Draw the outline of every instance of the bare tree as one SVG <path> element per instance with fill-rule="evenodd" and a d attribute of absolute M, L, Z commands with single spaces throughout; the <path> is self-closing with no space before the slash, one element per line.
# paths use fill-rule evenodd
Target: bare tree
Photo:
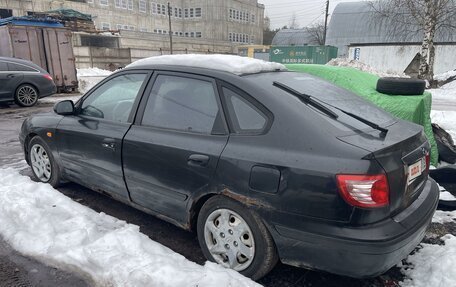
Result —
<path fill-rule="evenodd" d="M 322 21 L 313 24 L 304 28 L 307 32 L 309 34 L 310 40 L 309 42 L 312 43 L 319 45 L 325 45 L 324 41 L 325 41 L 324 37 L 325 29 L 324 21 Z"/>
<path fill-rule="evenodd" d="M 419 72 L 419 78 L 425 79 L 429 81 L 433 80 L 433 70 L 435 55 L 434 39 L 437 34 L 444 36 L 456 31 L 456 0 L 382 0 L 369 3 L 375 14 L 374 18 L 377 23 L 381 25 L 383 21 L 387 22 L 390 34 L 402 36 L 404 41 L 408 37 L 420 34 L 423 36 L 421 47 L 421 52 Z"/>
<path fill-rule="evenodd" d="M 293 13 L 290 20 L 289 27 L 291 29 L 299 29 L 299 25 L 296 15 L 297 14 L 293 12 Z"/>

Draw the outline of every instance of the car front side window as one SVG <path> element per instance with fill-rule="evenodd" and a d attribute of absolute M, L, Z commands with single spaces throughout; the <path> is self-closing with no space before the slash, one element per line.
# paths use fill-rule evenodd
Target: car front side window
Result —
<path fill-rule="evenodd" d="M 156 80 L 147 103 L 142 122 L 143 125 L 204 134 L 212 134 L 219 111 L 217 99 L 213 83 L 209 81 L 178 76 L 159 75 Z"/>
<path fill-rule="evenodd" d="M 136 73 L 134 74 L 127 74 L 118 76 L 109 80 L 101 85 L 94 91 L 83 101 L 80 112 L 81 115 L 109 120 L 123 123 L 127 122 L 135 100 L 147 75 L 144 73 Z"/>

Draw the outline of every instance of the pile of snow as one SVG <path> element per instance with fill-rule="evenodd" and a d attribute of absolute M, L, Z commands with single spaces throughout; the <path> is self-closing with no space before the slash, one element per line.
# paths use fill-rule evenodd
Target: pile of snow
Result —
<path fill-rule="evenodd" d="M 85 93 L 91 88 L 106 77 L 110 75 L 112 72 L 110 71 L 97 68 L 85 68 L 83 69 L 77 69 L 77 73 L 79 89 L 79 92 L 84 93 Z"/>
<path fill-rule="evenodd" d="M 105 70 L 98 68 L 80 68 L 82 69 L 77 69 L 77 75 L 78 77 L 99 76 L 104 76 L 104 77 L 108 76 L 113 72 L 106 70 Z"/>
<path fill-rule="evenodd" d="M 456 70 L 452 70 L 441 74 L 435 75 L 434 76 L 434 80 L 441 82 L 448 80 L 449 78 L 456 77 Z"/>
<path fill-rule="evenodd" d="M 150 239 L 139 231 L 139 227 L 114 218 L 103 213 L 98 213 L 68 198 L 47 184 L 33 182 L 30 178 L 20 175 L 14 168 L 0 169 L 1 182 L 0 189 L 0 234 L 11 246 L 23 254 L 35 257 L 53 266 L 80 272 L 91 277 L 100 286 L 201 286 L 259 286 L 258 284 L 234 271 L 209 262 L 202 266 L 192 262 L 168 248 Z"/>
<path fill-rule="evenodd" d="M 432 219 L 432 222 L 441 224 L 449 222 L 456 222 L 456 210 L 452 211 L 448 211 L 436 210 L 434 215 Z"/>
<path fill-rule="evenodd" d="M 456 286 L 456 273 L 455 269 L 456 265 L 456 237 L 448 234 L 442 237 L 445 243 L 444 245 L 422 244 L 422 248 L 407 258 L 407 262 L 411 264 L 411 268 L 405 267 L 402 268 L 402 272 L 408 277 L 401 284 L 401 286 L 406 287 L 451 286 Z"/>
<path fill-rule="evenodd" d="M 436 100 L 449 101 L 456 102 L 456 81 L 451 81 L 453 82 L 448 83 L 437 89 L 429 89 L 428 91 L 432 93 L 432 98 Z"/>
<path fill-rule="evenodd" d="M 128 67 L 134 67 L 142 65 L 174 65 L 196 67 L 221 70 L 235 74 L 244 74 L 264 72 L 280 70 L 286 70 L 285 66 L 281 64 L 272 62 L 267 62 L 262 60 L 232 55 L 224 55 L 216 54 L 210 55 L 188 54 L 184 54 L 180 55 L 167 55 L 150 57 L 138 60 L 127 66 Z"/>
<path fill-rule="evenodd" d="M 405 74 L 399 74 L 389 71 L 385 72 L 377 70 L 374 68 L 362 62 L 355 60 L 350 60 L 346 58 L 335 58 L 328 62 L 326 65 L 335 66 L 346 67 L 350 67 L 379 76 L 380 77 L 398 77 L 408 78 L 410 77 Z"/>

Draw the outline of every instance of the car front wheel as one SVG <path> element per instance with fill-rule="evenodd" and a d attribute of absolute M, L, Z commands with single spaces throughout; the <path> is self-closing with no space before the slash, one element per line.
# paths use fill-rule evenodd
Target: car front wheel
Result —
<path fill-rule="evenodd" d="M 47 144 L 38 136 L 34 136 L 30 141 L 28 145 L 29 149 L 29 162 L 32 169 L 34 175 L 36 179 L 42 182 L 51 184 L 54 188 L 55 187 L 59 186 L 61 181 L 60 174 L 60 169 L 58 165 L 55 161 L 51 151 Z"/>
<path fill-rule="evenodd" d="M 214 196 L 207 201 L 203 206 L 199 214 L 197 225 L 198 239 L 203 252 L 206 258 L 227 268 L 233 269 L 248 277 L 256 280 L 267 274 L 275 265 L 278 259 L 275 245 L 271 236 L 263 222 L 255 212 L 250 210 L 240 203 L 224 196 Z"/>
<path fill-rule="evenodd" d="M 16 91 L 15 98 L 15 103 L 20 106 L 25 107 L 30 107 L 36 104 L 38 100 L 38 91 L 32 86 L 28 84 L 24 84 L 24 85 L 19 86 Z"/>

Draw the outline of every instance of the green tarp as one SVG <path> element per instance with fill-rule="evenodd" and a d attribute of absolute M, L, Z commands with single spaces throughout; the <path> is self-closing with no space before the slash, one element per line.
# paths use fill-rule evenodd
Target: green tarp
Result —
<path fill-rule="evenodd" d="M 419 124 L 423 126 L 427 137 L 431 145 L 431 163 L 436 166 L 438 161 L 438 152 L 432 129 L 430 117 L 431 105 L 432 100 L 430 92 L 426 92 L 422 95 L 418 96 L 391 96 L 380 93 L 376 91 L 376 84 L 379 77 L 375 75 L 360 71 L 356 69 L 348 67 L 340 67 L 321 65 L 290 64 L 286 66 L 289 70 L 308 73 L 315 76 L 328 80 L 336 85 L 351 91 L 360 96 L 370 101 L 395 116 L 399 118 Z"/>

